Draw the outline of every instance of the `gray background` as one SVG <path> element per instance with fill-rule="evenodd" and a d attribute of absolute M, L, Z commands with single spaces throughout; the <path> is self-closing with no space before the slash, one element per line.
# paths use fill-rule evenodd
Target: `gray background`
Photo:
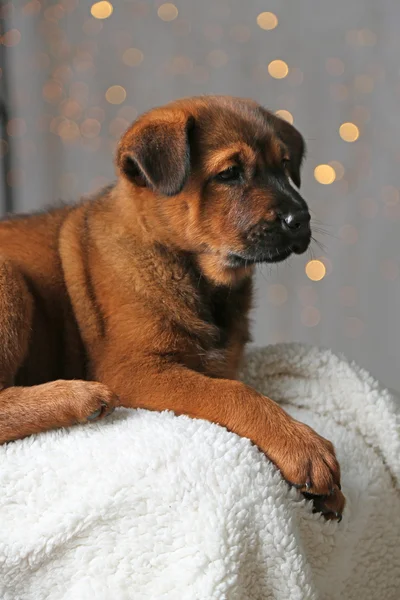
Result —
<path fill-rule="evenodd" d="M 284 265 L 259 268 L 257 280 L 257 307 L 254 313 L 254 340 L 257 345 L 280 341 L 300 340 L 333 348 L 365 366 L 387 386 L 400 390 L 399 337 L 400 280 L 399 276 L 400 98 L 400 2 L 392 0 L 284 0 L 175 0 L 179 16 L 166 22 L 157 15 L 162 2 L 113 0 L 113 14 L 103 21 L 90 16 L 91 2 L 86 0 L 30 1 L 19 0 L 2 7 L 8 16 L 8 30 L 15 29 L 5 38 L 10 82 L 10 133 L 14 159 L 11 172 L 6 175 L 14 193 L 17 210 L 31 210 L 61 199 L 69 201 L 89 192 L 114 178 L 113 153 L 118 136 L 139 112 L 183 95 L 222 93 L 251 97 L 273 110 L 289 110 L 308 144 L 308 156 L 303 175 L 303 193 L 313 211 L 314 222 L 321 230 L 314 236 L 326 246 L 313 245 L 313 255 L 327 266 L 327 275 L 319 282 L 309 281 L 304 268 L 311 256 L 297 257 Z M 344 170 L 331 185 L 320 185 L 313 176 L 315 166 L 339 160 Z M 355 143 L 346 143 L 339 135 L 340 124 L 350 121 L 357 125 L 361 135 Z M 272 11 L 279 20 L 277 28 L 266 32 L 257 25 L 257 16 L 264 11 Z M 276 59 L 284 60 L 289 68 L 288 76 L 280 80 L 270 77 L 267 64 Z M 126 99 L 120 104 L 110 104 L 105 96 L 108 87 L 120 84 L 126 91 Z M 131 47 L 141 51 L 144 59 L 134 67 L 124 64 L 124 52 Z"/>

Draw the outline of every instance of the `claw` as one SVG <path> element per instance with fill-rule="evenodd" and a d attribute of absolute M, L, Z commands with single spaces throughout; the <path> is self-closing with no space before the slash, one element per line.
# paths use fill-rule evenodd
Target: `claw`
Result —
<path fill-rule="evenodd" d="M 101 408 L 98 409 L 86 418 L 89 420 L 94 420 L 98 418 L 102 412 L 103 409 Z"/>
<path fill-rule="evenodd" d="M 90 415 L 86 418 L 90 421 L 94 420 L 101 416 L 102 414 L 106 412 L 108 408 L 108 404 L 106 402 L 102 401 L 101 402 L 101 407 L 95 411 Z"/>

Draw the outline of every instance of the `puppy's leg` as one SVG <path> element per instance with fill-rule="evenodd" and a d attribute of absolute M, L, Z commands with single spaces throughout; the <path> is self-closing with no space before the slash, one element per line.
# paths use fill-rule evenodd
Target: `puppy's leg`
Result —
<path fill-rule="evenodd" d="M 323 496 L 329 496 L 329 506 L 326 511 L 328 518 L 340 518 L 346 501 L 340 490 L 340 469 L 332 444 L 307 426 L 295 420 L 273 401 L 238 381 L 211 378 L 177 364 L 157 362 L 146 357 L 141 363 L 134 363 L 127 349 L 120 354 L 115 346 L 115 351 L 108 354 L 97 365 L 96 378 L 110 387 L 118 394 L 122 406 L 134 408 L 138 407 L 161 411 L 168 410 L 220 424 L 241 436 L 251 439 L 277 466 L 286 480 L 303 491 Z"/>
<path fill-rule="evenodd" d="M 116 403 L 116 396 L 102 384 L 82 381 L 56 381 L 32 387 L 9 387 L 13 380 L 27 353 L 33 312 L 33 299 L 21 275 L 8 260 L 0 259 L 0 444 L 5 442 L 56 427 L 68 426 L 74 423 L 99 418 L 105 415 Z"/>
<path fill-rule="evenodd" d="M 77 423 L 82 423 L 99 419 L 109 414 L 117 403 L 117 397 L 105 386 L 95 382 L 58 380 L 40 385 L 29 387 L 11 387 L 0 391 L 0 444 L 51 429 L 70 426 Z"/>

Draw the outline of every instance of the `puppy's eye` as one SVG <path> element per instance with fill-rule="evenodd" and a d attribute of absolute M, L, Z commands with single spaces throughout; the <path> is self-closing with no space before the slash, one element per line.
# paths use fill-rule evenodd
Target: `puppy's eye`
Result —
<path fill-rule="evenodd" d="M 284 170 L 285 168 L 285 170 L 289 168 L 290 160 L 291 159 L 287 158 L 288 157 L 282 159 L 282 166 Z"/>
<path fill-rule="evenodd" d="M 241 171 L 240 167 L 236 165 L 233 165 L 221 172 L 216 176 L 216 179 L 221 182 L 232 183 L 239 181 L 241 178 Z"/>

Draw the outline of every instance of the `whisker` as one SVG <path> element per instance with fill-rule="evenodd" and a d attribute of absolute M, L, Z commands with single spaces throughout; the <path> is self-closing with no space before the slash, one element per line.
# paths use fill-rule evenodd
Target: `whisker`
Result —
<path fill-rule="evenodd" d="M 325 235 L 335 239 L 339 239 L 339 236 L 321 228 L 317 227 L 312 227 L 313 234 L 314 233 L 322 235 Z"/>
<path fill-rule="evenodd" d="M 262 267 L 265 265 L 259 264 L 257 266 L 257 270 L 261 275 L 265 282 L 268 283 L 267 279 L 266 278 Z"/>
<path fill-rule="evenodd" d="M 313 237 L 312 236 L 312 241 L 315 242 L 322 252 L 327 253 L 327 246 L 318 240 Z"/>
<path fill-rule="evenodd" d="M 311 245 L 310 245 L 307 251 L 308 257 L 309 255 L 310 260 L 314 260 L 315 258 L 314 250 Z"/>

